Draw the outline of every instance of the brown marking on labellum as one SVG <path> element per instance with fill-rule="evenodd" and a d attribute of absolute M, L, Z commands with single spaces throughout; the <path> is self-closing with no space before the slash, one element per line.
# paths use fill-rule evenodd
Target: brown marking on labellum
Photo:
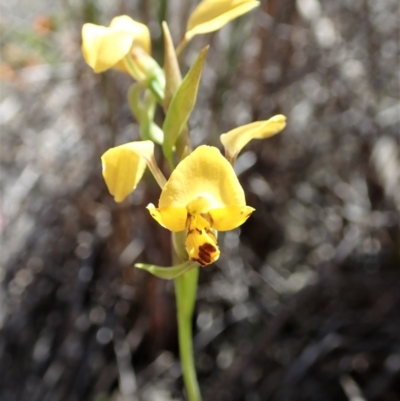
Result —
<path fill-rule="evenodd" d="M 211 244 L 210 243 L 206 243 L 202 245 L 201 245 L 199 249 L 201 250 L 205 250 L 206 252 L 211 253 L 216 252 L 216 248 Z"/>
<path fill-rule="evenodd" d="M 212 263 L 212 256 L 210 256 L 218 250 L 213 246 L 214 245 L 207 243 L 205 243 L 199 247 L 199 258 L 197 259 L 192 259 L 199 263 L 203 266 L 205 266 L 211 263 Z"/>

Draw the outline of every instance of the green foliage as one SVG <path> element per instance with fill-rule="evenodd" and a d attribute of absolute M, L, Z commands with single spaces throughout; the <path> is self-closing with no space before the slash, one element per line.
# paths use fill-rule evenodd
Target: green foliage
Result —
<path fill-rule="evenodd" d="M 173 149 L 176 142 L 185 127 L 196 102 L 198 89 L 204 64 L 208 50 L 208 46 L 201 50 L 201 52 L 183 80 L 172 99 L 166 115 L 163 127 L 164 136 L 163 151 L 166 158 L 171 168 L 173 168 Z"/>
<path fill-rule="evenodd" d="M 198 266 L 198 263 L 188 260 L 181 264 L 175 266 L 169 267 L 161 267 L 156 265 L 144 264 L 138 263 L 140 264 L 135 264 L 135 267 L 141 269 L 145 270 L 150 273 L 160 278 L 168 280 L 177 279 L 175 278 L 179 277 L 190 270 Z"/>
<path fill-rule="evenodd" d="M 147 90 L 140 84 L 134 82 L 129 89 L 128 94 L 128 101 L 132 112 L 139 123 L 140 127 L 141 140 L 150 140 L 162 146 L 163 140 L 163 132 L 159 126 L 153 121 L 157 103 L 156 99 L 151 92 Z"/>

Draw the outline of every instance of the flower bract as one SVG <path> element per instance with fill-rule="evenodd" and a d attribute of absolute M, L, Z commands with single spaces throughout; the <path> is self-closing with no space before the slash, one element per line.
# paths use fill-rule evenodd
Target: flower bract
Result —
<path fill-rule="evenodd" d="M 141 49 L 149 55 L 151 51 L 151 47 L 150 34 L 147 26 L 132 19 L 129 16 L 124 15 L 114 18 L 111 22 L 109 27 L 101 26 L 90 23 L 84 24 L 82 30 L 82 50 L 85 61 L 97 74 L 112 68 L 125 70 L 123 59 L 135 48 Z"/>
<path fill-rule="evenodd" d="M 204 266 L 214 262 L 218 259 L 220 252 L 217 245 L 217 231 L 224 231 L 231 230 L 243 224 L 252 213 L 254 209 L 246 205 L 244 192 L 230 164 L 221 154 L 217 148 L 209 146 L 200 146 L 180 163 L 172 173 L 160 196 L 158 208 L 151 204 L 147 208 L 154 219 L 164 227 L 174 232 L 186 230 L 186 238 L 185 245 L 190 259 L 196 261 Z"/>

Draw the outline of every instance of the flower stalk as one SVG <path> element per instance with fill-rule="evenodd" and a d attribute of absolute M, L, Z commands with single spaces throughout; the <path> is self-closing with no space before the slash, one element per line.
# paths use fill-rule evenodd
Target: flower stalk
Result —
<path fill-rule="evenodd" d="M 152 155 L 145 161 L 147 161 L 147 165 L 161 189 L 164 187 L 167 181 L 163 174 L 159 168 L 155 159 L 154 155 Z"/>
<path fill-rule="evenodd" d="M 180 41 L 180 42 L 176 49 L 176 53 L 178 57 L 179 57 L 182 52 L 186 46 L 187 46 L 188 42 L 185 37 Z"/>
<path fill-rule="evenodd" d="M 145 85 L 153 94 L 157 100 L 158 104 L 162 104 L 164 99 L 164 89 L 162 83 L 158 80 L 156 75 L 153 77 L 147 77 L 145 73 L 138 67 L 137 62 L 136 64 L 129 53 L 128 55 L 124 57 L 123 62 L 126 69 L 132 77 L 137 79 Z"/>
<path fill-rule="evenodd" d="M 193 313 L 195 304 L 199 271 L 198 266 L 181 275 L 175 279 L 175 287 L 177 316 L 178 330 L 179 350 L 183 376 L 188 399 L 190 401 L 201 401 L 201 395 L 197 378 L 193 353 L 192 326 Z M 174 264 L 181 263 L 183 259 L 181 250 L 185 248 L 183 241 L 184 237 L 182 232 L 179 233 L 172 233 L 172 239 L 174 246 L 172 247 L 173 259 Z"/>

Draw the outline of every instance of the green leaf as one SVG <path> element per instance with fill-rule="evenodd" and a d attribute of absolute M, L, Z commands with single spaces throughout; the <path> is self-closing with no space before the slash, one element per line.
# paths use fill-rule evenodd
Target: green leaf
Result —
<path fill-rule="evenodd" d="M 184 129 L 196 102 L 197 94 L 204 63 L 208 50 L 208 45 L 199 54 L 195 62 L 190 69 L 173 97 L 169 106 L 163 126 L 164 137 L 163 150 L 165 156 L 169 163 L 171 168 L 173 168 L 173 148 L 178 138 Z"/>
<path fill-rule="evenodd" d="M 172 98 L 182 81 L 182 79 L 178 61 L 174 46 L 167 23 L 164 21 L 162 25 L 164 36 L 164 70 L 166 82 L 165 89 L 165 93 L 163 105 L 165 111 L 167 111 Z"/>
<path fill-rule="evenodd" d="M 145 264 L 139 263 L 134 266 L 140 269 L 145 270 L 154 275 L 160 278 L 168 280 L 174 279 L 180 276 L 186 272 L 200 265 L 198 263 L 191 260 L 189 260 L 181 264 L 170 267 L 163 267 L 155 265 Z"/>

